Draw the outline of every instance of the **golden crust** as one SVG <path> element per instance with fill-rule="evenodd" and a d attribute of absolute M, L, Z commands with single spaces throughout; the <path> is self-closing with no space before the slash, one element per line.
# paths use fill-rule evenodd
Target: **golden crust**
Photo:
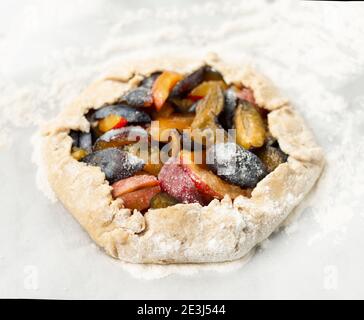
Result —
<path fill-rule="evenodd" d="M 243 68 L 224 64 L 214 55 L 200 61 L 174 58 L 155 59 L 142 62 L 127 62 L 90 86 L 53 121 L 44 127 L 43 136 L 42 153 L 50 184 L 59 199 L 86 230 L 96 243 L 112 256 L 132 263 L 203 263 L 228 261 L 240 258 L 246 254 L 256 245 L 268 237 L 285 219 L 311 189 L 320 175 L 324 164 L 323 152 L 316 143 L 312 134 L 296 111 L 277 91 L 270 82 L 249 67 Z M 150 210 L 143 216 L 139 211 L 132 212 L 128 209 L 120 209 L 120 201 L 112 199 L 111 188 L 100 169 L 75 160 L 70 156 L 71 139 L 68 135 L 70 129 L 88 131 L 90 126 L 84 116 L 90 108 L 99 108 L 107 103 L 112 103 L 131 87 L 135 85 L 142 75 L 165 69 L 186 73 L 194 70 L 206 62 L 222 72 L 227 82 L 240 82 L 253 90 L 258 105 L 272 111 L 268 117 L 268 124 L 271 132 L 278 140 L 281 147 L 289 156 L 288 162 L 281 165 L 261 181 L 254 190 L 250 199 L 241 196 L 234 201 L 226 197 L 220 202 L 215 200 L 206 207 L 195 204 L 181 204 L 164 209 Z"/>

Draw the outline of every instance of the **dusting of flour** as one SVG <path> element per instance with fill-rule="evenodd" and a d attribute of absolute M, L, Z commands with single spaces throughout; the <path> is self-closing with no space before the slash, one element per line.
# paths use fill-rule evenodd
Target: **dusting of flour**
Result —
<path fill-rule="evenodd" d="M 254 250 L 253 250 L 241 259 L 236 261 L 219 263 L 195 264 L 182 264 L 178 265 L 174 264 L 169 265 L 141 264 L 134 264 L 119 262 L 122 268 L 130 273 L 134 277 L 139 279 L 150 280 L 162 278 L 174 274 L 185 276 L 192 276 L 202 272 L 212 271 L 221 273 L 226 272 L 233 271 L 239 269 L 249 262 L 250 258 L 254 255 Z"/>
<path fill-rule="evenodd" d="M 203 2 L 179 8 L 171 6 L 154 9 L 147 8 L 114 12 L 110 6 L 108 18 L 101 18 L 108 31 L 100 44 L 83 47 L 70 47 L 43 55 L 45 60 L 35 82 L 23 80 L 6 80 L 6 75 L 0 76 L 0 146 L 11 145 L 11 130 L 20 126 L 31 126 L 35 128 L 55 115 L 91 81 L 113 65 L 124 59 L 176 52 L 199 56 L 213 50 L 228 61 L 248 63 L 254 62 L 256 67 L 271 78 L 283 91 L 305 118 L 314 131 L 320 143 L 325 149 L 327 164 L 325 171 L 317 187 L 295 211 L 307 213 L 317 223 L 318 229 L 307 241 L 312 244 L 329 235 L 335 234 L 337 242 L 346 231 L 346 226 L 357 212 L 364 215 L 360 201 L 363 197 L 364 171 L 364 92 L 358 87 L 356 96 L 350 97 L 345 96 L 346 84 L 364 80 L 357 78 L 364 66 L 364 45 L 362 17 L 363 12 L 355 4 L 348 6 L 332 3 L 281 1 L 228 1 L 224 2 Z M 238 262 L 207 265 L 161 266 L 120 264 L 136 277 L 147 279 L 163 277 L 175 273 L 191 275 L 201 270 L 227 271 L 241 267 L 245 263 L 244 259 Z M 51 201 L 56 200 L 47 182 L 39 151 L 39 136 L 36 132 L 32 140 L 34 147 L 33 161 L 38 165 L 37 185 Z M 0 38 L 0 50 L 12 45 L 19 39 Z M 294 218 L 285 230 L 289 236 L 300 227 Z M 44 1 L 43 10 L 47 11 L 48 5 Z M 148 45 L 148 54 L 145 49 L 146 43 L 159 45 Z M 77 8 L 70 8 L 70 12 L 78 12 Z M 352 165 L 352 159 L 356 159 L 356 165 Z M 262 247 L 270 245 L 268 240 Z M 68 15 L 65 20 L 73 17 Z"/>

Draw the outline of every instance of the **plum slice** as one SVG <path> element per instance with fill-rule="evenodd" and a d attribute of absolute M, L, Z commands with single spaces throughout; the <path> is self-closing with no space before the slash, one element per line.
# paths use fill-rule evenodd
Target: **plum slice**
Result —
<path fill-rule="evenodd" d="M 173 107 L 170 103 L 166 102 L 161 109 L 157 111 L 153 111 L 152 114 L 153 119 L 156 119 L 162 117 L 168 117 L 175 112 Z"/>
<path fill-rule="evenodd" d="M 211 87 L 217 84 L 221 87 L 222 90 L 226 90 L 227 87 L 225 82 L 223 81 L 205 81 L 203 82 L 192 90 L 188 96 L 190 99 L 195 100 L 195 101 L 203 98 L 208 94 L 211 89 Z"/>
<path fill-rule="evenodd" d="M 154 176 L 158 176 L 158 175 L 161 170 L 163 166 L 164 165 L 160 162 L 155 164 L 149 162 L 145 164 L 145 166 L 143 170 L 148 173 Z"/>
<path fill-rule="evenodd" d="M 160 171 L 163 166 L 160 155 L 160 151 L 158 146 L 148 146 L 148 150 L 141 148 L 145 146 L 141 146 L 136 144 L 129 144 L 124 147 L 123 150 L 127 151 L 132 154 L 145 160 L 145 165 L 143 169 L 143 171 L 147 173 L 157 177 Z"/>
<path fill-rule="evenodd" d="M 266 138 L 266 130 L 264 121 L 261 115 L 257 109 L 253 105 L 246 101 L 244 101 L 239 104 L 235 113 L 235 117 L 234 119 L 236 131 L 236 140 L 238 144 L 246 149 L 257 148 L 263 146 Z"/>
<path fill-rule="evenodd" d="M 93 151 L 92 150 L 92 137 L 91 133 L 86 133 L 79 131 L 71 130 L 69 134 L 72 139 L 72 141 L 71 156 L 78 161 L 82 159 L 88 154 Z"/>
<path fill-rule="evenodd" d="M 177 83 L 170 94 L 171 98 L 182 98 L 186 96 L 189 92 L 198 86 L 205 81 L 221 81 L 226 85 L 223 78 L 222 74 L 216 70 L 209 66 L 205 65 L 185 77 Z"/>
<path fill-rule="evenodd" d="M 120 180 L 116 182 L 112 185 L 113 189 L 112 193 L 114 198 L 118 197 L 124 194 L 148 187 L 153 187 L 159 185 L 159 182 L 155 176 L 149 175 L 136 175 L 134 176 Z"/>
<path fill-rule="evenodd" d="M 171 98 L 169 101 L 174 105 L 179 112 L 183 113 L 194 112 L 193 107 L 196 103 L 194 100 L 187 98 Z"/>
<path fill-rule="evenodd" d="M 159 72 L 155 72 L 150 75 L 146 77 L 139 83 L 138 88 L 134 89 L 135 93 L 131 95 L 127 101 L 129 100 L 130 105 L 136 104 L 140 104 L 141 101 L 144 102 L 143 106 L 150 106 L 154 103 L 153 99 L 152 90 L 154 84 L 157 79 L 162 73 L 162 72 L 157 71 Z M 138 102 L 139 103 L 134 103 L 134 101 Z"/>
<path fill-rule="evenodd" d="M 266 168 L 268 173 L 272 172 L 273 171 L 281 164 L 287 161 L 288 157 L 278 146 L 278 148 L 271 146 L 266 145 L 256 151 L 257 156 L 261 159 Z"/>
<path fill-rule="evenodd" d="M 116 129 L 121 128 L 127 125 L 127 123 L 128 123 L 126 119 L 114 114 L 110 114 L 105 118 L 99 121 L 98 128 L 100 132 L 100 133 L 104 133 L 113 129 Z"/>
<path fill-rule="evenodd" d="M 164 192 L 162 192 L 157 194 L 151 199 L 150 206 L 153 209 L 165 208 L 179 203 L 178 200 L 168 194 Z"/>
<path fill-rule="evenodd" d="M 101 108 L 95 111 L 91 117 L 91 121 L 100 120 L 112 114 L 117 115 L 127 120 L 128 123 L 136 124 L 141 123 L 149 123 L 151 120 L 150 116 L 145 112 L 124 104 L 119 104 L 115 105 L 109 105 Z"/>
<path fill-rule="evenodd" d="M 150 89 L 152 88 L 154 83 L 159 76 L 160 76 L 162 72 L 155 72 L 150 75 L 151 76 L 146 77 L 140 82 L 139 87 L 149 88 Z"/>
<path fill-rule="evenodd" d="M 204 75 L 204 81 L 221 81 L 225 82 L 222 74 L 218 71 L 210 66 L 205 66 Z"/>
<path fill-rule="evenodd" d="M 115 148 L 110 148 L 98 151 L 97 151 L 90 154 L 83 158 L 82 161 L 90 165 L 94 166 L 98 166 L 105 174 L 107 180 L 111 183 L 127 178 L 134 175 L 137 172 L 143 169 L 144 165 L 145 164 L 143 160 L 125 151 Z"/>
<path fill-rule="evenodd" d="M 81 132 L 79 136 L 79 148 L 83 149 L 84 150 L 88 153 L 91 153 L 92 151 L 92 136 L 91 132 Z"/>
<path fill-rule="evenodd" d="M 138 87 L 128 92 L 122 97 L 122 101 L 125 101 L 129 106 L 136 107 L 148 107 L 152 106 L 153 102 L 153 98 L 152 93 L 150 88 L 144 87 Z"/>
<path fill-rule="evenodd" d="M 160 110 L 168 98 L 173 88 L 176 84 L 176 83 L 182 79 L 182 75 L 178 73 L 170 71 L 164 71 L 156 80 L 153 85 L 152 89 L 152 93 L 155 106 L 157 110 Z"/>
<path fill-rule="evenodd" d="M 185 150 L 181 152 L 181 160 L 182 166 L 189 175 L 193 181 L 195 185 L 199 191 L 204 197 L 205 201 L 209 202 L 214 198 L 218 199 L 222 199 L 225 195 L 229 195 L 233 199 L 237 198 L 238 196 L 247 194 L 246 190 L 244 190 L 237 186 L 228 183 L 224 181 L 208 169 L 206 165 L 202 164 L 200 165 L 195 163 L 194 158 L 194 154 Z"/>
<path fill-rule="evenodd" d="M 230 88 L 224 92 L 224 106 L 223 110 L 219 116 L 219 121 L 223 128 L 226 130 L 232 129 L 234 124 L 234 117 L 237 104 L 237 97 L 234 89 Z"/>
<path fill-rule="evenodd" d="M 189 175 L 180 164 L 178 159 L 172 158 L 165 163 L 160 172 L 158 176 L 162 190 L 164 191 L 179 201 L 183 203 L 199 203 L 204 206 L 205 200 L 198 190 L 195 184 Z"/>
<path fill-rule="evenodd" d="M 221 178 L 228 182 L 239 186 L 243 188 L 254 188 L 259 181 L 267 174 L 266 168 L 260 159 L 256 155 L 234 143 L 230 142 L 231 143 L 220 143 L 208 148 L 206 156 L 208 167 Z"/>
<path fill-rule="evenodd" d="M 72 147 L 79 147 L 79 136 L 80 132 L 79 131 L 71 130 L 69 134 L 69 135 L 72 139 Z"/>
<path fill-rule="evenodd" d="M 104 134 L 97 139 L 93 147 L 93 150 L 96 151 L 108 148 L 117 147 L 122 147 L 131 144 L 133 144 L 143 139 L 148 139 L 148 134 L 146 130 L 139 126 L 129 126 L 124 128 L 114 129 L 109 131 Z"/>
<path fill-rule="evenodd" d="M 73 147 L 72 150 L 71 155 L 75 160 L 79 161 L 83 159 L 87 154 L 88 153 L 84 150 L 77 147 Z"/>
<path fill-rule="evenodd" d="M 224 104 L 224 100 L 223 93 L 220 86 L 216 83 L 211 84 L 209 92 L 205 98 L 199 102 L 196 111 L 196 115 L 194 120 L 192 124 L 192 129 L 203 129 L 209 127 L 216 128 L 216 123 L 217 117 L 223 109 Z"/>
<path fill-rule="evenodd" d="M 172 130 L 178 130 L 181 132 L 186 129 L 189 129 L 194 119 L 194 115 L 188 114 L 173 114 L 168 117 L 157 117 L 156 119 L 159 123 L 159 132 L 153 133 L 155 132 L 152 132 L 152 136 L 154 140 L 161 141 L 168 141 L 169 132 Z"/>
<path fill-rule="evenodd" d="M 170 96 L 173 98 L 182 97 L 184 96 L 193 89 L 201 83 L 203 82 L 206 67 L 204 66 L 197 70 L 187 76 L 181 80 L 176 84 L 171 92 Z"/>
<path fill-rule="evenodd" d="M 124 207 L 131 209 L 135 209 L 141 211 L 148 209 L 150 206 L 151 199 L 157 194 L 162 191 L 161 190 L 160 186 L 153 186 L 155 187 L 150 187 L 138 190 L 128 193 L 124 194 L 119 197 L 123 201 Z"/>
<path fill-rule="evenodd" d="M 217 118 L 222 111 L 224 106 L 224 98 L 222 90 L 218 83 L 213 82 L 207 95 L 204 99 L 200 100 L 197 106 L 196 111 L 196 115 L 191 125 L 192 132 L 194 140 L 204 144 L 212 144 L 215 140 L 217 132 L 216 130 L 221 128 L 220 124 L 217 123 Z M 207 130 L 211 134 L 207 137 L 205 134 Z"/>

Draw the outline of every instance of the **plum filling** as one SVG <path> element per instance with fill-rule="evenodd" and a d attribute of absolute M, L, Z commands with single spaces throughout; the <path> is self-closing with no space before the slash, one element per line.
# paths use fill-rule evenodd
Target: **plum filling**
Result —
<path fill-rule="evenodd" d="M 72 140 L 71 154 L 74 159 L 92 166 L 98 166 L 104 173 L 113 190 L 111 195 L 122 200 L 124 207 L 144 212 L 149 209 L 165 208 L 181 203 L 198 203 L 205 206 L 215 199 L 220 200 L 227 195 L 234 199 L 240 196 L 250 197 L 251 192 L 262 179 L 287 160 L 287 156 L 280 148 L 278 142 L 269 131 L 267 123 L 267 111 L 256 104 L 253 91 L 242 84 L 227 83 L 220 72 L 209 66 L 204 66 L 189 74 L 182 74 L 169 70 L 154 73 L 145 77 L 137 86 L 124 94 L 116 103 L 91 110 L 86 116 L 90 123 L 91 129 L 89 133 L 71 130 L 69 135 Z"/>

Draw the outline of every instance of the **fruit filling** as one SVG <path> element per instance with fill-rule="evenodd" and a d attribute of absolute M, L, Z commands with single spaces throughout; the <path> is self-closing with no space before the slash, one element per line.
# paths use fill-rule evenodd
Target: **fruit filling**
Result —
<path fill-rule="evenodd" d="M 90 132 L 70 131 L 69 135 L 72 141 L 71 156 L 76 160 L 91 166 L 99 167 L 112 187 L 112 195 L 114 199 L 120 199 L 125 208 L 134 209 L 144 212 L 150 209 L 165 208 L 183 203 L 197 203 L 203 206 L 207 205 L 214 199 L 222 200 L 226 195 L 233 199 L 241 196 L 250 197 L 252 191 L 260 181 L 287 160 L 288 156 L 280 149 L 278 142 L 269 131 L 267 120 L 268 111 L 256 104 L 253 90 L 242 83 L 227 83 L 220 72 L 206 65 L 188 74 L 183 74 L 170 70 L 164 70 L 145 76 L 138 85 L 122 95 L 115 104 L 106 105 L 96 110 L 92 109 L 86 116 L 90 124 Z"/>

